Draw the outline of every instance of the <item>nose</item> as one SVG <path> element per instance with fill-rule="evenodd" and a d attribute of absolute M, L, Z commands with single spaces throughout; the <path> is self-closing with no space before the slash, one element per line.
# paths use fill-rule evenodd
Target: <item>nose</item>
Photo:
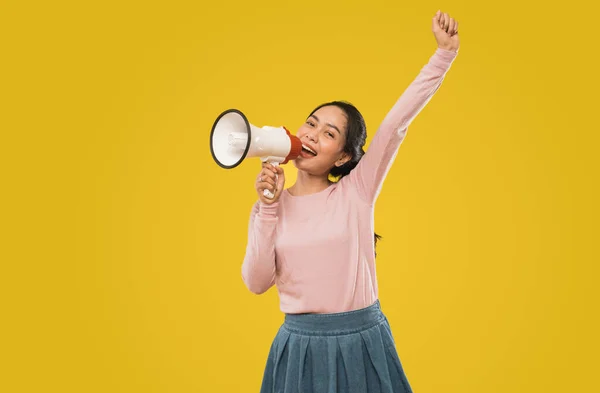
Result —
<path fill-rule="evenodd" d="M 316 143 L 317 142 L 316 131 L 313 131 L 308 133 L 307 132 L 306 136 L 308 139 Z"/>

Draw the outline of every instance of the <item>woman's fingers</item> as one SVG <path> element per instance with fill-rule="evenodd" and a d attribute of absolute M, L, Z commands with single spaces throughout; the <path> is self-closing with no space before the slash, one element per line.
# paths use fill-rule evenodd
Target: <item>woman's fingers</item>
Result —
<path fill-rule="evenodd" d="M 280 167 L 278 167 L 277 170 L 278 174 L 277 183 L 277 188 L 278 190 L 282 190 L 285 183 L 285 177 L 283 169 Z"/>
<path fill-rule="evenodd" d="M 257 179 L 256 187 L 258 192 L 262 195 L 263 191 L 266 189 L 274 193 L 277 191 L 277 187 L 278 181 L 276 174 L 283 172 L 279 166 L 274 166 L 268 163 L 263 163 L 262 167 L 263 167 Z"/>
<path fill-rule="evenodd" d="M 263 181 L 257 183 L 257 187 L 260 189 L 267 189 L 271 191 L 273 191 L 275 188 L 275 182 L 273 181 Z"/>
<path fill-rule="evenodd" d="M 273 184 L 277 183 L 276 182 L 276 177 L 275 173 L 265 168 L 260 173 L 257 180 L 260 182 L 267 182 Z"/>
<path fill-rule="evenodd" d="M 257 178 L 256 185 L 256 189 L 261 200 L 262 201 L 269 204 L 277 201 L 284 187 L 285 181 L 284 171 L 282 167 L 278 165 L 274 165 L 267 163 L 262 163 L 262 169 Z M 274 196 L 274 198 L 269 198 L 264 195 L 264 190 L 269 190 Z"/>
<path fill-rule="evenodd" d="M 449 18 L 449 20 L 448 31 L 447 31 L 450 35 L 454 34 L 455 28 L 455 22 L 454 18 Z"/>
<path fill-rule="evenodd" d="M 278 167 L 276 169 L 278 176 L 277 181 L 277 185 L 274 192 L 274 200 L 278 200 L 284 188 L 285 181 L 285 177 L 283 169 L 284 168 Z"/>
<path fill-rule="evenodd" d="M 277 167 L 269 163 L 264 162 L 266 163 L 262 163 L 262 168 L 264 169 L 268 169 L 274 172 L 275 172 L 276 168 Z"/>

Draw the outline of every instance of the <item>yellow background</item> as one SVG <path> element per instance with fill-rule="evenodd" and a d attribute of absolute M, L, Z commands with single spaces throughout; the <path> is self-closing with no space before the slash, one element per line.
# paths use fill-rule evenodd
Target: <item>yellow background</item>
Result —
<path fill-rule="evenodd" d="M 439 7 L 460 20 L 461 51 L 438 93 L 412 124 L 376 206 L 376 230 L 385 237 L 377 248 L 381 304 L 389 318 L 407 376 L 415 392 L 598 392 L 598 260 L 598 109 L 598 7 L 585 2 L 461 1 L 345 1 L 179 2 L 3 2 L 0 14 L 1 59 L 2 202 L 0 392 L 21 392 L 258 392 L 267 352 L 282 318 L 275 289 L 259 297 L 246 290 L 240 276 L 249 213 L 256 196 L 253 186 L 260 162 L 249 160 L 233 171 L 222 170 L 211 159 L 208 142 L 211 125 L 220 112 L 231 107 L 243 110 L 254 125 L 284 125 L 295 131 L 313 107 L 326 100 L 343 99 L 354 102 L 366 117 L 370 141 L 381 119 L 436 49 L 430 20 Z M 286 186 L 293 185 L 295 170 L 288 164 Z"/>

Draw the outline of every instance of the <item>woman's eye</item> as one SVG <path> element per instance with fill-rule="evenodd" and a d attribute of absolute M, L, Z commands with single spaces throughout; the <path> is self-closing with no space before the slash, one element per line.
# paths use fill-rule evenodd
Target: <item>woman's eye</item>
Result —
<path fill-rule="evenodd" d="M 326 134 L 331 137 L 333 137 L 333 134 L 331 132 L 327 132 Z"/>

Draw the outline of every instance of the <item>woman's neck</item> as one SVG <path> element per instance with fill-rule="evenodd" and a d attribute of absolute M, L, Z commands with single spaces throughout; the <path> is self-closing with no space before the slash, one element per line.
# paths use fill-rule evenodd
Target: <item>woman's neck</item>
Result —
<path fill-rule="evenodd" d="M 318 176 L 312 175 L 299 169 L 297 179 L 294 185 L 287 190 L 294 196 L 308 195 L 320 192 L 329 187 L 332 183 L 328 178 L 328 176 Z"/>

